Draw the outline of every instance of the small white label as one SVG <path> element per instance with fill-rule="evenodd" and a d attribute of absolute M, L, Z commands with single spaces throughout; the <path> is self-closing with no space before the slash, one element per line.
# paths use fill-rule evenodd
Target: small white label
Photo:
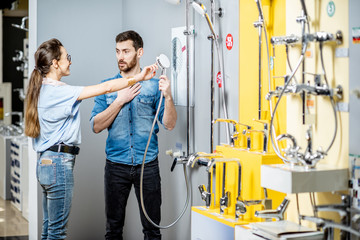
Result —
<path fill-rule="evenodd" d="M 347 48 L 336 48 L 335 53 L 335 57 L 341 58 L 342 57 L 344 58 L 349 57 L 349 49 Z"/>

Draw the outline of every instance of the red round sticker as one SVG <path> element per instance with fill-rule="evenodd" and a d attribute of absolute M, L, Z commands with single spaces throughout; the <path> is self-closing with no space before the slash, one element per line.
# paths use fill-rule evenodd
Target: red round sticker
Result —
<path fill-rule="evenodd" d="M 220 70 L 217 74 L 216 81 L 220 89 L 222 86 L 222 76 Z"/>
<path fill-rule="evenodd" d="M 233 38 L 231 34 L 228 34 L 226 37 L 226 46 L 228 50 L 231 50 L 233 46 Z"/>

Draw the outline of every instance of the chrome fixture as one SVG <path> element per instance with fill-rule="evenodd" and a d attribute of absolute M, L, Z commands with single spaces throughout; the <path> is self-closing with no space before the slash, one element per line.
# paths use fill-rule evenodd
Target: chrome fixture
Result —
<path fill-rule="evenodd" d="M 255 0 L 259 13 L 258 21 L 254 22 L 254 24 L 253 24 L 255 28 L 258 28 L 258 66 L 259 64 L 258 73 L 258 118 L 260 121 L 261 117 L 261 94 L 262 88 L 261 75 L 261 67 L 262 69 L 261 62 L 261 55 L 262 35 L 262 28 L 264 25 L 264 19 L 263 12 L 261 6 L 261 0 Z"/>
<path fill-rule="evenodd" d="M 166 73 L 166 69 L 170 67 L 170 62 L 167 56 L 163 54 L 161 54 L 156 58 L 156 62 L 161 69 L 161 75 L 165 75 Z"/>
<path fill-rule="evenodd" d="M 300 41 L 300 38 L 292 34 L 293 35 L 287 36 L 278 36 L 272 37 L 270 41 L 272 45 L 289 45 L 297 43 Z"/>
<path fill-rule="evenodd" d="M 222 197 L 220 199 L 220 214 L 224 214 L 225 209 L 229 207 L 230 205 L 230 192 L 225 190 L 226 182 L 226 163 L 223 163 L 223 173 L 222 190 Z"/>
<path fill-rule="evenodd" d="M 262 148 L 263 153 L 267 153 L 268 151 L 268 147 L 269 143 L 268 145 L 269 137 L 269 127 L 267 122 L 259 120 L 254 119 L 254 121 L 259 123 L 263 124 L 263 130 L 260 131 L 263 133 L 263 150 Z"/>
<path fill-rule="evenodd" d="M 284 218 L 284 214 L 287 208 L 290 201 L 289 199 L 285 197 L 282 203 L 274 210 L 269 210 L 257 211 L 255 212 L 255 216 L 261 218 L 270 219 L 274 218 L 278 220 L 283 220 Z"/>
<path fill-rule="evenodd" d="M 15 24 L 11 24 L 13 27 L 18 28 L 25 31 L 28 31 L 28 28 L 26 28 L 26 20 L 28 20 L 28 16 L 24 17 L 22 19 L 21 25 Z"/>
<path fill-rule="evenodd" d="M 333 221 L 317 217 L 300 215 L 300 218 L 303 220 L 314 222 L 317 226 L 318 227 L 322 228 L 324 231 L 328 229 L 338 229 L 352 234 L 358 237 L 360 237 L 360 232 L 348 226 L 338 223 L 333 222 Z M 333 240 L 333 236 L 329 238 Z"/>
<path fill-rule="evenodd" d="M 225 119 L 228 119 L 228 115 L 227 110 L 225 92 L 225 78 L 224 65 L 222 53 L 218 39 L 218 36 L 215 31 L 213 23 L 210 18 L 205 7 L 200 1 L 196 0 L 194 0 L 191 4 L 195 11 L 205 18 L 212 34 L 212 36 L 208 39 L 213 39 L 211 40 L 215 41 L 215 45 L 217 49 L 217 52 L 220 69 L 221 76 L 222 80 L 222 84 L 220 88 L 221 90 L 222 99 L 224 116 Z M 226 123 L 226 135 L 227 143 L 230 144 L 230 133 L 229 124 Z M 211 80 L 214 81 L 214 78 Z"/>

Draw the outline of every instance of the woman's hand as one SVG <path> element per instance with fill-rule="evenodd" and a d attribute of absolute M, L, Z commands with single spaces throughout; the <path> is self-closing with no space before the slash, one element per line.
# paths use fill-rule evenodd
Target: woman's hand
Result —
<path fill-rule="evenodd" d="M 154 77 L 158 68 L 159 67 L 155 64 L 151 64 L 153 65 L 146 66 L 140 73 L 135 75 L 134 77 L 137 82 L 139 81 L 148 80 Z"/>

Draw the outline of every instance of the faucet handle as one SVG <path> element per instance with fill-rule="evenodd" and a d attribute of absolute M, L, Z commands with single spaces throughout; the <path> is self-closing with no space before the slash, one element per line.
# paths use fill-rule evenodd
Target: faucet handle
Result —
<path fill-rule="evenodd" d="M 230 193 L 228 190 L 222 198 L 220 198 L 220 213 L 223 214 L 225 209 L 229 207 L 230 203 Z"/>
<path fill-rule="evenodd" d="M 269 121 L 261 120 L 253 119 L 253 121 L 259 123 L 264 124 L 264 129 L 266 125 L 267 126 L 269 123 Z"/>
<path fill-rule="evenodd" d="M 206 192 L 207 194 L 206 190 L 205 185 L 202 184 L 198 186 L 198 188 L 200 192 L 202 200 L 206 201 Z"/>
<path fill-rule="evenodd" d="M 235 209 L 235 218 L 238 219 L 240 215 L 242 215 L 246 213 L 247 211 L 246 205 L 243 201 L 239 200 L 236 202 Z"/>

